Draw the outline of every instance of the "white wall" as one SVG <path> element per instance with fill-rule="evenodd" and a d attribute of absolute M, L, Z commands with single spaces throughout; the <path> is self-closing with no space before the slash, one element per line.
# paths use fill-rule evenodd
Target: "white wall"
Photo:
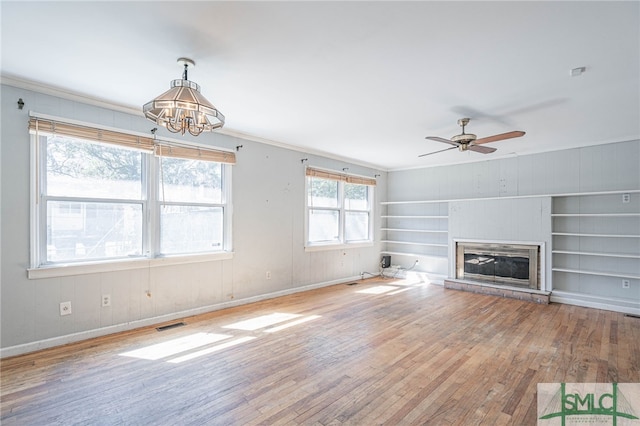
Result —
<path fill-rule="evenodd" d="M 372 176 L 379 173 L 377 199 L 384 200 L 386 173 L 307 153 L 295 151 L 216 133 L 184 138 L 229 149 L 244 145 L 237 153 L 237 163 L 233 168 L 233 259 L 142 268 L 41 279 L 28 279 L 30 224 L 28 111 L 133 131 L 148 133 L 154 125 L 142 117 L 4 85 L 1 94 L 1 216 L 0 347 L 4 356 L 179 317 L 265 297 L 333 283 L 359 276 L 361 271 L 378 271 L 380 244 L 365 248 L 311 252 L 304 252 L 304 164 L 339 170 L 348 166 L 350 173 Z M 66 316 L 59 316 L 59 302 L 71 301 L 73 314 Z M 101 294 L 111 294 L 111 307 L 101 307 Z M 23 111 L 16 108 L 19 97 L 26 103 Z M 379 229 L 380 213 L 377 207 L 375 230 Z M 266 280 L 266 271 L 271 271 L 271 279 Z"/>

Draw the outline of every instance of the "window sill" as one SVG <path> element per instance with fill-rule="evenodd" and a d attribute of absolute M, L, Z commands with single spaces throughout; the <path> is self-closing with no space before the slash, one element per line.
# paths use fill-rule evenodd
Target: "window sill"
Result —
<path fill-rule="evenodd" d="M 336 244 L 332 243 L 328 244 L 321 244 L 305 246 L 305 252 L 309 252 L 324 251 L 332 250 L 353 249 L 358 248 L 371 247 L 374 245 L 372 241 L 366 241 L 368 242 L 363 242 L 343 244 Z"/>
<path fill-rule="evenodd" d="M 26 270 L 28 279 L 40 279 L 108 272 L 137 269 L 150 268 L 164 266 L 226 260 L 233 258 L 233 252 L 218 253 L 204 254 L 185 256 L 176 256 L 162 257 L 150 259 L 146 258 L 126 259 L 114 261 L 74 264 L 60 264 L 30 269 Z"/>

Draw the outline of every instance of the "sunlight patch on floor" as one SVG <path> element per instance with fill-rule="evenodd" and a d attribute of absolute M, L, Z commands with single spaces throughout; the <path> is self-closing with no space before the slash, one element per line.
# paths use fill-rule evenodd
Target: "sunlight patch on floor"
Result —
<path fill-rule="evenodd" d="M 229 335 L 206 333 L 197 333 L 145 347 L 131 351 L 118 354 L 122 356 L 151 360 L 155 360 L 171 356 L 219 341 L 225 339 L 233 337 Z"/>
<path fill-rule="evenodd" d="M 264 332 L 270 333 L 279 331 L 293 326 L 308 322 L 309 321 L 314 320 L 321 317 L 322 316 L 316 315 L 312 315 L 310 316 L 304 317 L 297 320 L 286 323 L 279 326 L 274 327 L 264 330 Z"/>
<path fill-rule="evenodd" d="M 252 331 L 297 318 L 302 316 L 298 314 L 280 313 L 276 313 L 265 315 L 228 325 L 221 328 L 244 330 L 247 331 Z"/>
<path fill-rule="evenodd" d="M 256 337 L 252 336 L 247 336 L 238 338 L 215 346 L 198 351 L 179 357 L 166 361 L 172 363 L 179 363 L 197 358 L 224 349 L 243 343 L 256 339 Z"/>
<path fill-rule="evenodd" d="M 356 292 L 356 293 L 367 294 L 383 294 L 388 292 L 393 291 L 398 289 L 398 287 L 392 286 L 381 285 L 373 287 L 357 291 Z"/>

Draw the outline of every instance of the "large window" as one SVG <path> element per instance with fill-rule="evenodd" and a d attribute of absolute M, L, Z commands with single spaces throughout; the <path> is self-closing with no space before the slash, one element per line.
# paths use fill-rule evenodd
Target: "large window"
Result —
<path fill-rule="evenodd" d="M 34 183 L 35 201 L 32 218 L 34 232 L 31 267 L 124 259 L 223 252 L 230 250 L 230 216 L 228 207 L 230 202 L 230 166 L 236 158 L 232 153 L 201 148 L 160 145 L 152 139 L 48 120 L 31 118 L 30 128 L 34 142 Z"/>
<path fill-rule="evenodd" d="M 375 183 L 374 179 L 353 176 L 311 168 L 307 168 L 307 195 L 306 199 L 307 213 L 307 247 L 343 244 L 368 243 L 372 242 L 372 208 Z"/>

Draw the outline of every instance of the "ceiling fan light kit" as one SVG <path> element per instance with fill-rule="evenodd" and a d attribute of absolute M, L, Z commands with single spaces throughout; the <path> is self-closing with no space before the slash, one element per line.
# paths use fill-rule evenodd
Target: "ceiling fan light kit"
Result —
<path fill-rule="evenodd" d="M 188 58 L 179 58 L 177 62 L 184 66 L 182 78 L 171 81 L 171 88 L 143 106 L 143 110 L 145 117 L 159 125 L 166 127 L 170 132 L 184 134 L 188 132 L 195 137 L 205 131 L 212 131 L 222 127 L 225 122 L 225 116 L 201 94 L 199 85 L 189 80 L 187 72 L 189 66 L 195 66 L 195 62 Z"/>
<path fill-rule="evenodd" d="M 484 154 L 495 152 L 497 148 L 483 146 L 479 146 L 486 143 L 494 142 L 506 139 L 514 138 L 523 136 L 526 133 L 522 131 L 513 131 L 487 137 L 478 139 L 475 134 L 465 133 L 465 127 L 469 122 L 471 118 L 462 118 L 458 120 L 458 124 L 462 129 L 462 133 L 454 136 L 450 139 L 447 139 L 435 136 L 428 136 L 426 139 L 449 144 L 454 146 L 445 149 L 425 154 L 419 155 L 421 157 L 446 151 L 457 148 L 462 152 L 470 150 Z"/>

